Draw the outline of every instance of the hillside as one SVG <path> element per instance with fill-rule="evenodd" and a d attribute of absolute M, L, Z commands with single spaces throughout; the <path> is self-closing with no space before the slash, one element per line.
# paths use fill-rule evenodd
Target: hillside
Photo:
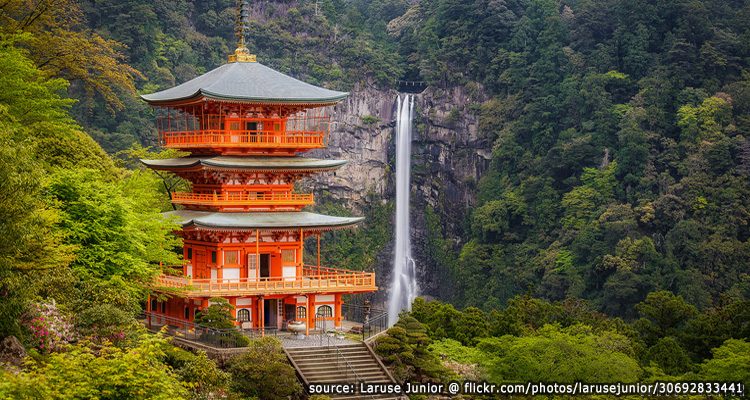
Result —
<path fill-rule="evenodd" d="M 313 156 L 346 158 L 351 164 L 312 183 L 321 213 L 367 216 L 361 229 L 324 234 L 323 264 L 377 272 L 380 287 L 388 286 L 391 260 L 394 177 L 393 101 L 406 80 L 417 83 L 412 185 L 413 242 L 422 293 L 438 301 L 417 300 L 412 311 L 376 342 L 376 349 L 399 380 L 448 382 L 452 380 L 606 382 L 725 380 L 750 383 L 750 26 L 750 2 L 737 0 L 632 1 L 628 0 L 280 0 L 251 3 L 249 46 L 263 64 L 316 85 L 352 92 L 338 107 L 329 149 Z M 263 385 L 267 372 L 288 383 L 284 398 L 304 396 L 276 341 L 251 343 L 251 353 L 220 367 L 203 354 L 186 353 L 149 334 L 137 321 L 162 265 L 180 264 L 180 241 L 172 234 L 175 224 L 159 215 L 170 207 L 162 178 L 140 167 L 138 157 L 174 155 L 157 152 L 154 113 L 137 95 L 171 87 L 222 65 L 233 48 L 234 0 L 13 0 L 0 4 L 0 232 L 0 336 L 1 398 L 84 398 L 107 392 L 113 398 L 127 398 L 145 387 L 154 398 L 243 398 L 268 395 L 279 388 Z M 8 356 L 15 345 L 27 358 Z M 53 388 L 75 381 L 68 393 Z M 72 377 L 59 371 L 94 371 Z"/>

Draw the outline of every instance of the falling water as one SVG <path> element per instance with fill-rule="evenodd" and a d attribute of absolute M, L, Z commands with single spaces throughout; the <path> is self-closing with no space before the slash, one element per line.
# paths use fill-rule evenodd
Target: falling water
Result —
<path fill-rule="evenodd" d="M 406 95 L 403 100 L 398 96 L 397 103 L 396 150 L 396 206 L 395 249 L 388 315 L 389 325 L 395 324 L 398 320 L 398 316 L 402 309 L 410 309 L 412 303 L 417 294 L 416 270 L 414 261 L 411 257 L 409 204 L 410 182 L 411 132 L 414 100 L 412 96 Z"/>

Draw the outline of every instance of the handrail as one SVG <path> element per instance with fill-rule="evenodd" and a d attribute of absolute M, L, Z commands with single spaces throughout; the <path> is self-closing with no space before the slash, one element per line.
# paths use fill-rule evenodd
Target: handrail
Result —
<path fill-rule="evenodd" d="M 203 129 L 180 131 L 160 131 L 161 142 L 168 147 L 199 147 L 209 145 L 216 145 L 224 147 L 321 147 L 325 144 L 326 131 L 298 131 L 250 130 Z"/>
<path fill-rule="evenodd" d="M 227 192 L 210 194 L 206 193 L 178 192 L 172 192 L 172 202 L 180 204 L 198 204 L 221 205 L 286 205 L 301 206 L 314 204 L 314 196 L 312 193 L 306 194 L 283 192 L 260 193 L 258 192 Z"/>
<path fill-rule="evenodd" d="M 353 374 L 356 384 L 363 381 L 359 376 L 345 355 L 341 351 L 338 343 L 334 342 L 333 347 L 336 353 L 336 363 L 337 368 L 340 368 L 340 359 L 343 359 L 345 363 L 348 370 L 347 373 L 347 378 L 349 377 L 348 373 L 349 371 Z M 372 394 L 368 394 L 367 398 L 371 398 L 372 399 L 377 398 Z M 327 343 L 327 346 L 330 350 L 331 346 L 330 338 Z"/>
<path fill-rule="evenodd" d="M 303 276 L 328 276 L 331 274 L 345 275 L 350 274 L 356 275 L 367 274 L 370 272 L 363 271 L 359 271 L 336 268 L 320 266 L 305 264 L 303 267 Z"/>
<path fill-rule="evenodd" d="M 232 348 L 245 347 L 240 345 L 236 335 L 240 335 L 243 333 L 235 328 L 222 329 L 209 327 L 185 320 L 158 313 L 150 312 L 144 312 L 143 314 L 147 320 L 147 325 L 150 329 L 152 324 L 167 326 L 171 328 L 167 333 L 172 336 L 210 345 L 217 345 L 223 348 Z"/>
<path fill-rule="evenodd" d="M 209 194 L 207 193 L 180 192 L 172 192 L 173 199 L 196 199 L 203 200 L 226 201 L 252 201 L 256 200 L 260 201 L 277 200 L 313 200 L 313 193 L 306 194 L 283 192 L 274 192 L 270 193 L 256 192 L 226 192 Z"/>
<path fill-rule="evenodd" d="M 198 292 L 202 294 L 221 293 L 284 291 L 295 290 L 313 292 L 321 289 L 338 290 L 372 290 L 376 288 L 375 281 L 375 274 L 370 272 L 355 272 L 351 271 L 347 273 L 331 273 L 316 275 L 306 275 L 290 278 L 279 277 L 252 279 L 245 278 L 228 280 L 194 279 L 183 277 L 168 276 L 163 274 L 154 279 L 157 286 L 185 289 L 192 292 Z"/>

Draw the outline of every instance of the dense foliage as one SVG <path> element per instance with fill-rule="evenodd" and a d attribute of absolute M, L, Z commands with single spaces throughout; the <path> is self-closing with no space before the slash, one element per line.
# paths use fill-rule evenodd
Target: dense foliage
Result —
<path fill-rule="evenodd" d="M 480 132 L 494 145 L 491 166 L 478 184 L 476 203 L 458 247 L 439 227 L 430 227 L 427 242 L 436 271 L 451 271 L 457 283 L 450 300 L 462 306 L 501 307 L 516 294 L 529 293 L 549 299 L 586 298 L 608 314 L 635 317 L 635 307 L 650 291 L 665 289 L 679 294 L 701 309 L 748 295 L 748 215 L 750 147 L 746 142 L 750 106 L 747 39 L 749 7 L 722 0 L 656 2 L 516 0 L 445 0 L 305 1 L 251 3 L 249 46 L 265 64 L 313 83 L 346 90 L 363 81 L 393 87 L 399 78 L 445 87 L 463 85 L 470 91 L 483 91 L 491 100 L 454 111 L 459 122 L 461 113 L 479 113 Z M 91 34 L 123 42 L 125 59 L 149 80 L 136 80 L 135 86 L 146 92 L 167 88 L 220 65 L 233 47 L 233 0 L 157 2 L 141 0 L 127 3 L 82 1 L 81 10 Z M 140 141 L 149 144 L 155 138 L 149 110 L 124 88 L 120 96 L 125 112 L 110 114 L 103 102 L 80 101 L 76 108 L 77 119 L 111 152 Z M 343 236 L 324 258 L 352 265 L 372 265 L 372 248 L 356 244 L 361 236 Z M 434 224 L 446 210 L 429 210 L 427 220 Z M 378 243 L 386 235 L 372 231 Z"/>
<path fill-rule="evenodd" d="M 416 299 L 411 313 L 402 315 L 398 323 L 375 342 L 375 349 L 392 369 L 399 380 L 488 380 L 495 383 L 536 381 L 566 383 L 577 382 L 629 382 L 663 380 L 708 380 L 750 382 L 746 361 L 750 355 L 747 332 L 739 333 L 732 316 L 716 317 L 714 311 L 699 313 L 681 298 L 668 292 L 653 292 L 637 307 L 641 318 L 632 323 L 605 316 L 581 301 L 550 302 L 528 297 L 516 297 L 510 300 L 507 308 L 486 313 L 476 308 L 457 310 L 451 304 Z M 705 325 L 705 319 L 711 319 L 713 326 Z"/>
<path fill-rule="evenodd" d="M 232 358 L 229 362 L 228 370 L 231 376 L 231 388 L 237 392 L 247 397 L 260 399 L 279 400 L 293 398 L 302 393 L 302 387 L 297 379 L 295 371 L 289 363 L 278 339 L 271 337 L 266 337 L 251 342 L 246 353 Z"/>
<path fill-rule="evenodd" d="M 750 4 L 728 0 L 630 1 L 556 0 L 296 0 L 252 3 L 249 45 L 264 64 L 313 83 L 347 91 L 359 84 L 395 87 L 398 79 L 421 81 L 434 87 L 462 86 L 490 100 L 450 112 L 447 125 L 458 126 L 462 113 L 479 113 L 480 134 L 492 144 L 491 165 L 477 185 L 476 202 L 465 225 L 466 237 L 449 238 L 440 223 L 442 208 L 426 208 L 429 257 L 450 275 L 453 305 L 421 301 L 377 342 L 377 349 L 399 379 L 428 380 L 552 381 L 721 380 L 750 382 L 750 274 L 750 141 Z M 221 398 L 298 396 L 302 391 L 277 342 L 267 339 L 252 343 L 249 354 L 230 360 L 226 373 L 204 355 L 184 352 L 144 332 L 136 320 L 158 263 L 179 263 L 172 224 L 158 215 L 169 206 L 163 193 L 185 182 L 136 168 L 132 158 L 143 157 L 155 137 L 151 112 L 135 95 L 171 87 L 220 65 L 233 47 L 234 1 L 11 0 L 0 3 L 0 258 L 0 337 L 17 336 L 29 350 L 28 364 L 1 371 L 0 398 Z M 358 231 L 326 233 L 323 262 L 351 268 L 369 268 L 390 240 L 390 206 L 373 202 L 364 212 L 371 221 Z M 218 302 L 200 318 L 217 327 L 231 327 L 228 304 Z M 326 202 L 318 210 L 343 215 L 342 208 Z M 377 116 L 362 116 L 364 125 L 377 124 Z"/>
<path fill-rule="evenodd" d="M 478 202 L 467 224 L 471 232 L 457 259 L 440 261 L 453 268 L 458 285 L 454 303 L 497 309 L 517 294 L 528 293 L 549 299 L 585 298 L 609 314 L 633 318 L 636 305 L 651 291 L 669 289 L 700 309 L 723 305 L 749 294 L 747 268 L 750 257 L 748 238 L 748 113 L 750 109 L 747 37 L 750 33 L 748 5 L 719 0 L 658 2 L 510 0 L 494 1 L 433 0 L 416 3 L 390 26 L 400 42 L 400 52 L 414 60 L 412 73 L 436 85 L 481 84 L 493 98 L 480 106 L 480 131 L 494 143 L 490 168 L 478 184 Z"/>

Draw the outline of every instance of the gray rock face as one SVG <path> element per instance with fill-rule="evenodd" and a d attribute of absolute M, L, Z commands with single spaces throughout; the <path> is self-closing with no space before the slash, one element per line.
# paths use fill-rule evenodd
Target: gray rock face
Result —
<path fill-rule="evenodd" d="M 26 353 L 25 349 L 18 339 L 14 336 L 9 336 L 0 341 L 0 364 L 6 364 L 18 367 L 21 366 L 26 356 Z"/>
<path fill-rule="evenodd" d="M 439 89 L 430 87 L 416 96 L 412 161 L 411 208 L 413 253 L 416 259 L 421 293 L 444 298 L 451 296 L 445 266 L 439 264 L 428 250 L 428 235 L 425 212 L 429 205 L 440 218 L 443 237 L 455 244 L 456 252 L 460 249 L 467 212 L 475 203 L 476 183 L 488 167 L 492 145 L 478 134 L 478 119 L 475 111 L 484 99 L 481 94 L 470 94 L 465 88 Z M 336 199 L 345 202 L 355 213 L 369 201 L 392 201 L 395 197 L 395 179 L 392 172 L 395 167 L 395 107 L 397 92 L 393 90 L 381 90 L 370 87 L 356 87 L 348 98 L 336 107 L 335 121 L 326 150 L 309 154 L 314 157 L 347 159 L 349 163 L 336 172 L 316 176 L 313 185 L 317 193 L 327 192 Z M 376 267 L 380 288 L 389 287 L 392 258 L 391 246 L 387 246 L 380 254 Z"/>

